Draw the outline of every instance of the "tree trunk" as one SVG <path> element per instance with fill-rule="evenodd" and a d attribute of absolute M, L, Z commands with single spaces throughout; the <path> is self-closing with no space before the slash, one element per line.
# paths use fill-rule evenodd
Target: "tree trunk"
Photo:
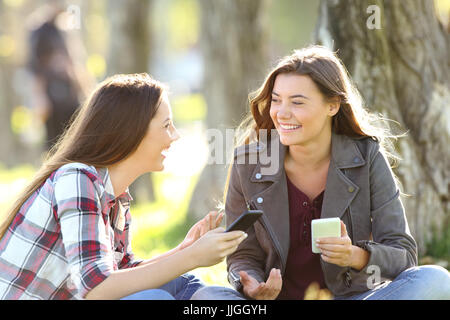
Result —
<path fill-rule="evenodd" d="M 249 91 L 255 90 L 267 66 L 266 49 L 263 41 L 266 35 L 266 31 L 263 25 L 263 16 L 265 1 L 257 0 L 218 0 L 214 1 L 205 0 L 200 1 L 202 14 L 202 39 L 201 43 L 204 60 L 204 86 L 203 90 L 208 107 L 207 118 L 207 129 L 220 129 L 225 139 L 225 128 L 235 128 L 246 114 Z M 226 176 L 225 154 L 233 151 L 225 148 L 233 141 L 223 141 L 224 149 L 224 157 L 221 163 L 208 165 L 204 168 L 191 199 L 189 214 L 196 218 L 202 217 L 209 211 L 215 208 L 222 197 Z"/>
<path fill-rule="evenodd" d="M 150 60 L 150 50 L 152 39 L 152 35 L 150 31 L 150 13 L 152 1 L 148 0 L 144 1 L 140 0 L 112 0 L 108 2 L 108 13 L 111 21 L 110 32 L 110 40 L 108 62 L 108 75 L 123 73 L 126 74 L 148 72 L 148 68 Z M 153 201 L 155 199 L 151 173 L 140 176 L 130 187 L 130 192 L 137 202 Z"/>
<path fill-rule="evenodd" d="M 402 198 L 411 231 L 419 246 L 419 253 L 424 254 L 428 243 L 436 238 L 449 237 L 449 193 L 450 151 L 449 147 L 450 127 L 450 114 L 448 106 L 450 99 L 450 37 L 436 17 L 433 1 L 423 0 L 400 1 L 396 0 L 385 1 L 360 0 L 356 1 L 322 1 L 316 32 L 316 41 L 336 50 L 351 74 L 366 103 L 368 109 L 383 115 L 400 123 L 402 127 L 408 129 L 408 137 L 397 140 L 395 147 L 402 159 L 394 170 L 401 182 L 405 193 L 411 195 Z"/>

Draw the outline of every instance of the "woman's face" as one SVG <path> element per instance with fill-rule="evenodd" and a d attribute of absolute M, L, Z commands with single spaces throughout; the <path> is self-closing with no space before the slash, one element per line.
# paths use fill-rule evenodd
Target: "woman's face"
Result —
<path fill-rule="evenodd" d="M 311 79 L 309 76 L 289 73 L 287 74 L 280 74 L 276 77 L 272 93 L 272 97 L 270 111 L 271 118 L 279 134 L 281 143 L 288 146 L 293 145 L 304 145 L 316 139 L 327 130 L 331 130 L 331 117 L 336 114 L 339 109 L 339 103 L 335 103 L 327 102 L 315 83 Z"/>
<path fill-rule="evenodd" d="M 166 93 L 164 93 L 161 102 L 155 115 L 151 121 L 147 132 L 138 148 L 133 156 L 142 166 L 145 172 L 156 171 L 160 171 L 164 169 L 163 160 L 166 158 L 165 153 L 169 148 L 172 143 L 180 137 L 173 123 L 170 104 Z"/>

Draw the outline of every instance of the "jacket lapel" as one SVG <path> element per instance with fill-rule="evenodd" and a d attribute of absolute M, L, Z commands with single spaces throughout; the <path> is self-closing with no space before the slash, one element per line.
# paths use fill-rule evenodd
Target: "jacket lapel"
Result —
<path fill-rule="evenodd" d="M 328 173 L 321 214 L 321 218 L 337 217 L 341 218 L 344 213 L 357 194 L 360 188 L 349 179 L 345 175 L 343 170 L 361 166 L 365 164 L 365 161 L 356 145 L 356 143 L 349 138 L 345 136 L 332 133 L 331 155 L 331 159 Z"/>

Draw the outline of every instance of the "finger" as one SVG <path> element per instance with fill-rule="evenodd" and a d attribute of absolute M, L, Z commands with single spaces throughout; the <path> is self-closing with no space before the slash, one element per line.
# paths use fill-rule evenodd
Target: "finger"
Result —
<path fill-rule="evenodd" d="M 200 229 L 200 234 L 203 235 L 209 231 L 206 226 L 207 220 L 206 222 L 206 217 L 203 218 L 203 219 L 199 221 Z"/>
<path fill-rule="evenodd" d="M 280 270 L 278 269 L 273 268 L 270 273 L 269 276 L 268 281 L 267 279 L 266 284 L 273 292 L 278 291 L 278 288 L 282 289 L 281 288 L 281 286 L 282 282 Z"/>
<path fill-rule="evenodd" d="M 216 220 L 215 227 L 218 227 L 221 223 L 223 219 L 225 213 L 224 212 L 220 212 L 217 217 Z"/>
<path fill-rule="evenodd" d="M 266 293 L 267 295 L 267 290 L 266 283 L 262 282 L 260 283 L 259 283 L 257 287 L 252 291 L 254 297 L 258 297 L 260 299 L 265 299 Z"/>
<path fill-rule="evenodd" d="M 239 271 L 240 279 L 241 283 L 243 286 L 247 286 L 251 285 L 251 284 L 256 282 L 256 280 L 245 271 Z"/>
<path fill-rule="evenodd" d="M 209 231 L 209 233 L 219 234 L 217 235 L 221 236 L 229 233 L 225 233 L 225 229 L 223 227 L 219 227 L 217 228 L 216 228 L 212 230 Z"/>
<path fill-rule="evenodd" d="M 215 228 L 211 228 L 211 216 L 209 213 L 205 218 L 205 227 L 207 231 L 214 229 Z"/>
<path fill-rule="evenodd" d="M 338 252 L 329 251 L 321 249 L 321 254 L 329 258 L 338 258 L 342 256 L 342 253 Z"/>
<path fill-rule="evenodd" d="M 223 248 L 225 249 L 223 250 L 228 250 L 234 248 L 234 250 L 233 251 L 237 249 L 237 248 L 240 244 L 247 236 L 248 235 L 244 234 L 242 236 L 236 239 L 232 240 L 226 241 Z"/>
<path fill-rule="evenodd" d="M 317 247 L 322 251 L 326 250 L 327 251 L 339 253 L 343 253 L 348 251 L 348 249 L 346 245 L 336 244 L 318 244 Z"/>
<path fill-rule="evenodd" d="M 323 244 L 331 244 L 342 245 L 347 243 L 347 238 L 345 237 L 324 237 L 316 239 L 316 244 L 322 245 Z"/>
<path fill-rule="evenodd" d="M 216 219 L 217 211 L 211 211 L 209 214 L 209 226 L 210 230 L 214 229 L 216 227 L 215 223 Z"/>
<path fill-rule="evenodd" d="M 328 263 L 332 264 L 339 265 L 340 261 L 340 260 L 335 258 L 329 257 L 325 255 L 322 254 L 321 257 L 322 260 Z"/>
<path fill-rule="evenodd" d="M 244 231 L 240 231 L 236 230 L 238 231 L 224 232 L 221 234 L 220 235 L 221 239 L 225 241 L 230 241 L 236 239 L 245 235 L 246 233 L 242 232 Z M 222 229 L 223 231 L 223 228 L 220 228 L 221 227 L 215 229 Z"/>
<path fill-rule="evenodd" d="M 341 220 L 340 219 L 341 227 L 341 237 L 346 237 L 348 235 L 347 232 L 346 226 L 344 222 Z"/>
<path fill-rule="evenodd" d="M 236 245 L 237 246 L 233 246 L 227 249 L 226 249 L 222 252 L 222 256 L 225 257 L 226 257 L 236 251 L 236 250 L 238 246 Z"/>

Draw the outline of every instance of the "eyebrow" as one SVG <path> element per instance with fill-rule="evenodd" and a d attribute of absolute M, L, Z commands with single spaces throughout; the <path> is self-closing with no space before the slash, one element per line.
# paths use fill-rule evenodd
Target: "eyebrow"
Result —
<path fill-rule="evenodd" d="M 302 98 L 310 100 L 309 99 L 309 98 L 301 94 L 295 94 L 297 95 L 292 95 L 288 97 L 291 98 Z M 272 94 L 273 94 L 279 97 L 280 95 L 273 91 L 272 90 Z"/>

